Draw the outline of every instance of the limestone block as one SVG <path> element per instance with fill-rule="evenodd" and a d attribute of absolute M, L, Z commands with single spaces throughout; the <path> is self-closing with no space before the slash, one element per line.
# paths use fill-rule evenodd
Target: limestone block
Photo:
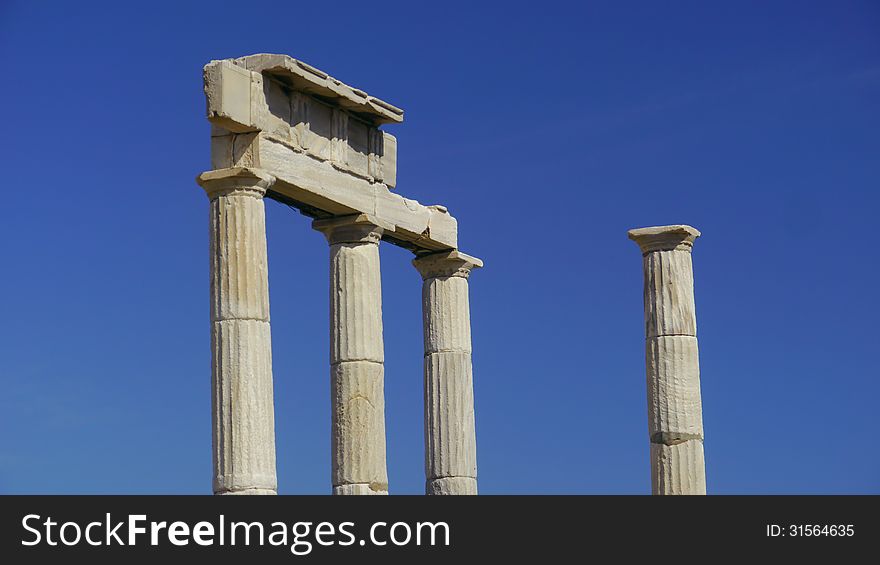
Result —
<path fill-rule="evenodd" d="M 213 125 L 236 133 L 260 131 L 272 134 L 284 139 L 291 139 L 291 110 L 289 94 L 281 84 L 237 65 L 228 60 L 214 61 L 204 67 L 204 76 L 208 118 Z"/>
<path fill-rule="evenodd" d="M 337 167 L 343 170 L 347 170 L 348 144 L 348 128 L 349 122 L 348 115 L 342 110 L 336 107 L 332 108 L 331 123 L 331 159 Z"/>
<path fill-rule="evenodd" d="M 261 131 L 285 141 L 322 161 L 331 161 L 340 170 L 393 187 L 396 183 L 397 141 L 395 137 L 378 130 L 378 124 L 402 121 L 402 110 L 350 87 L 303 63 L 285 56 L 260 54 L 235 60 L 212 61 L 204 70 L 208 117 L 214 127 L 227 132 L 246 132 Z"/>
<path fill-rule="evenodd" d="M 203 188 L 210 199 L 228 195 L 243 195 L 262 198 L 268 189 L 275 181 L 275 177 L 257 168 L 241 167 L 233 167 L 223 169 L 207 171 L 199 175 L 196 180 Z"/>
<path fill-rule="evenodd" d="M 307 117 L 307 127 L 304 131 L 303 138 L 303 146 L 309 154 L 323 161 L 329 161 L 333 156 L 334 122 L 334 107 L 307 97 L 306 101 Z"/>
<path fill-rule="evenodd" d="M 476 450 L 471 353 L 457 352 L 430 353 L 425 356 L 425 411 L 426 477 L 430 479 L 446 477 L 476 477 Z"/>
<path fill-rule="evenodd" d="M 375 185 L 364 179 L 341 172 L 330 163 L 317 160 L 274 138 L 261 136 L 258 146 L 260 168 L 273 171 L 279 182 L 273 189 L 294 200 L 335 215 L 351 214 L 358 212 L 374 214 L 376 201 Z M 319 149 L 329 154 L 329 140 L 326 149 Z M 308 151 L 320 151 L 316 147 Z"/>
<path fill-rule="evenodd" d="M 207 104 L 207 116 L 212 123 L 233 132 L 253 131 L 260 128 L 256 127 L 251 115 L 251 87 L 252 73 L 228 60 L 213 61 L 204 67 L 204 81 Z"/>
<path fill-rule="evenodd" d="M 233 491 L 219 492 L 214 494 L 220 495 L 224 495 L 228 496 L 233 495 L 275 495 L 278 493 L 274 490 L 262 489 L 246 489 L 238 491 Z"/>
<path fill-rule="evenodd" d="M 229 135 L 211 136 L 211 166 L 214 170 L 242 167 L 240 168 L 258 169 L 260 164 L 256 146 L 258 138 L 258 132 L 251 132 L 247 133 L 230 133 Z"/>
<path fill-rule="evenodd" d="M 347 170 L 364 177 L 370 177 L 369 165 L 370 143 L 370 126 L 364 122 L 360 121 L 353 117 L 349 118 L 346 116 L 347 120 L 345 134 L 345 143 L 341 144 L 341 151 L 344 152 L 344 160 Z"/>
<path fill-rule="evenodd" d="M 392 192 L 382 184 L 376 184 L 375 188 L 376 202 L 376 216 L 390 223 L 395 224 L 396 237 L 409 237 L 409 239 L 419 239 L 428 233 L 429 210 L 414 200 L 408 199 Z"/>
<path fill-rule="evenodd" d="M 380 167 L 378 174 L 374 175 L 377 179 L 393 189 L 397 184 L 397 148 L 398 146 L 396 137 L 386 132 L 378 132 L 381 134 L 382 144 L 379 161 Z"/>
<path fill-rule="evenodd" d="M 378 245 L 369 243 L 363 244 L 342 243 L 331 246 L 330 256 L 331 270 L 330 295 L 331 317 L 331 364 L 345 361 L 366 360 L 380 362 L 384 360 L 381 287 L 381 280 Z"/>
<path fill-rule="evenodd" d="M 393 235 L 403 241 L 413 243 L 417 248 L 430 251 L 438 251 L 457 247 L 457 221 L 441 206 L 425 206 L 392 192 L 383 183 L 372 183 L 366 179 L 342 172 L 329 163 L 312 158 L 296 149 L 292 144 L 261 133 L 254 145 L 258 158 L 254 159 L 254 165 L 271 172 L 278 179 L 272 190 L 293 200 L 321 210 L 332 215 L 363 213 L 373 215 L 383 222 L 400 228 Z"/>
<path fill-rule="evenodd" d="M 453 351 L 471 353 L 470 309 L 469 304 L 468 282 L 466 278 L 454 276 L 428 278 L 423 285 L 423 321 L 425 352 L 429 353 Z"/>
<path fill-rule="evenodd" d="M 276 82 L 258 73 L 251 73 L 251 121 L 257 129 L 281 138 L 287 141 L 291 141 L 290 120 L 290 102 L 285 90 Z"/>
<path fill-rule="evenodd" d="M 277 490 L 276 476 L 273 387 L 271 357 L 271 338 L 269 322 L 254 320 L 226 320 L 212 322 L 212 399 L 214 462 L 214 493 L 252 489 Z"/>
<path fill-rule="evenodd" d="M 699 230 L 687 225 L 667 225 L 633 229 L 628 231 L 628 237 L 638 244 L 643 254 L 658 251 L 689 250 L 693 247 L 694 242 L 701 234 Z"/>
<path fill-rule="evenodd" d="M 333 495 L 388 495 L 388 490 L 372 490 L 375 485 L 365 484 L 345 484 L 347 485 L 334 486 L 332 490 Z"/>
<path fill-rule="evenodd" d="M 705 467 L 703 441 L 694 439 L 673 445 L 651 444 L 651 465 L 653 494 L 660 495 L 706 495 Z"/>
<path fill-rule="evenodd" d="M 310 98 L 302 92 L 291 91 L 289 101 L 290 105 L 291 127 L 291 138 L 294 146 L 300 150 L 305 150 L 306 146 L 305 135 L 306 137 L 308 126 L 308 105 Z"/>
<path fill-rule="evenodd" d="M 420 255 L 412 262 L 425 281 L 432 278 L 453 277 L 468 278 L 471 271 L 476 268 L 481 268 L 483 264 L 482 260 L 454 249 Z"/>
<path fill-rule="evenodd" d="M 337 364 L 331 367 L 332 395 L 332 470 L 334 486 L 357 484 L 368 485 L 371 491 L 379 492 L 389 490 L 386 466 L 386 448 L 384 410 L 384 369 L 382 364 L 368 361 L 356 361 Z"/>
<path fill-rule="evenodd" d="M 230 133 L 228 135 L 211 137 L 211 169 L 221 169 L 228 168 L 233 166 L 233 143 L 234 135 Z"/>
<path fill-rule="evenodd" d="M 209 122 L 210 128 L 210 137 L 218 137 L 227 136 L 232 134 L 232 132 L 216 124 Z"/>
<path fill-rule="evenodd" d="M 291 111 L 291 91 L 284 85 L 277 81 L 270 78 L 263 77 L 262 84 L 263 93 L 262 97 L 265 101 L 267 111 L 285 123 L 290 124 L 292 120 Z"/>
<path fill-rule="evenodd" d="M 443 477 L 445 478 L 430 479 L 426 481 L 426 495 L 477 495 L 477 482 L 475 478 L 467 477 Z"/>
<path fill-rule="evenodd" d="M 235 319 L 269 320 L 267 248 L 265 229 L 265 216 L 263 199 L 239 193 L 213 198 L 210 204 L 210 244 L 211 316 L 212 321 Z"/>
<path fill-rule="evenodd" d="M 378 244 L 384 232 L 393 232 L 395 227 L 370 214 L 348 214 L 348 215 L 317 219 L 312 222 L 312 227 L 323 233 L 331 246 L 342 243 L 349 243 L 353 244 L 362 243 Z"/>
<path fill-rule="evenodd" d="M 448 211 L 445 206 L 432 205 L 428 207 L 430 215 L 429 220 L 429 235 L 432 240 L 445 244 L 451 248 L 457 248 L 457 221 Z"/>
<path fill-rule="evenodd" d="M 238 167 L 251 168 L 258 168 L 259 166 L 256 144 L 258 137 L 257 131 L 241 134 L 235 134 L 231 133 L 225 136 L 215 136 L 211 138 L 211 161 L 213 169 L 222 169 Z"/>
<path fill-rule="evenodd" d="M 656 251 L 647 253 L 643 258 L 644 278 L 644 297 L 646 332 L 648 338 L 660 336 L 679 335 L 696 336 L 696 324 L 692 256 L 690 250 Z"/>
<path fill-rule="evenodd" d="M 646 342 L 646 355 L 650 437 L 654 443 L 672 443 L 688 439 L 703 439 L 703 433 L 698 348 L 697 338 L 688 336 L 666 336 L 655 338 L 649 338 Z"/>
<path fill-rule="evenodd" d="M 257 146 L 260 135 L 256 132 L 237 134 L 233 135 L 232 158 L 232 167 L 243 167 L 258 168 L 260 164 L 259 161 L 259 155 Z"/>

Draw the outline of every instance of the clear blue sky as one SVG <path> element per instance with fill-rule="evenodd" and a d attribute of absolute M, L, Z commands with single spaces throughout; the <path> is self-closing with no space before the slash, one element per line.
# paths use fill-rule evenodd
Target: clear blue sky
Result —
<path fill-rule="evenodd" d="M 406 109 L 406 123 L 389 128 L 399 139 L 399 191 L 426 204 L 443 203 L 458 218 L 461 250 L 484 258 L 486 267 L 471 278 L 479 478 L 481 493 L 648 493 L 650 489 L 643 342 L 641 258 L 627 228 L 685 222 L 703 230 L 694 252 L 709 493 L 880 493 L 880 398 L 877 216 L 880 205 L 880 6 L 875 2 L 596 2 L 572 3 L 274 2 L 5 2 L 0 3 L 0 55 L 3 67 L 2 205 L 0 223 L 0 493 L 210 493 L 211 481 L 207 199 L 193 178 L 211 165 L 200 69 L 210 60 L 263 52 L 287 53 Z M 329 492 L 328 249 L 307 219 L 277 203 L 267 201 L 279 484 L 280 493 Z M 423 492 L 422 345 L 419 277 L 403 249 L 382 245 L 389 475 L 392 493 Z"/>

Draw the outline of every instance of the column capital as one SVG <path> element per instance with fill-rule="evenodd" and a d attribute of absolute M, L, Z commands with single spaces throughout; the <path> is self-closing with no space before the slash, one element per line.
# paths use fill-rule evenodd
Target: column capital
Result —
<path fill-rule="evenodd" d="M 202 172 L 196 179 L 197 183 L 203 188 L 211 199 L 221 196 L 232 195 L 247 195 L 262 198 L 267 190 L 277 180 L 274 176 L 262 170 L 243 167 L 233 167 Z"/>
<path fill-rule="evenodd" d="M 440 277 L 457 277 L 468 278 L 471 269 L 483 267 L 482 260 L 455 250 L 451 250 L 420 256 L 413 260 L 413 264 L 425 280 Z"/>
<path fill-rule="evenodd" d="M 668 225 L 633 229 L 628 231 L 628 237 L 639 245 L 643 254 L 658 251 L 666 251 L 681 250 L 690 252 L 694 242 L 701 234 L 697 229 L 687 225 Z"/>
<path fill-rule="evenodd" d="M 395 232 L 395 225 L 383 221 L 371 215 L 362 213 L 351 215 L 317 219 L 312 222 L 312 228 L 324 234 L 330 245 L 345 243 L 378 243 L 384 232 Z"/>

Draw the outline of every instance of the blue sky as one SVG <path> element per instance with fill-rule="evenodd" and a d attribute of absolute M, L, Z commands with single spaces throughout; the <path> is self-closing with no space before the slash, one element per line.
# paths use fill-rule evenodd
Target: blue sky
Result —
<path fill-rule="evenodd" d="M 709 493 L 880 493 L 878 322 L 876 217 L 880 203 L 880 5 L 870 2 L 333 3 L 245 2 L 68 3 L 6 1 L 0 4 L 0 50 L 5 78 L 0 97 L 4 113 L 0 299 L 0 493 L 210 493 L 211 482 L 207 199 L 193 178 L 211 165 L 200 68 L 211 60 L 261 52 L 287 53 L 407 110 L 405 123 L 387 128 L 399 138 L 399 192 L 426 204 L 443 203 L 459 219 L 459 246 L 487 263 L 471 280 L 479 476 L 481 493 L 649 493 L 640 252 L 625 234 L 632 227 L 686 222 L 703 231 L 694 255 Z M 329 492 L 328 249 L 305 217 L 267 201 L 279 489 L 284 494 Z M 385 332 L 388 463 L 391 493 L 423 492 L 422 347 L 419 277 L 403 249 L 382 245 Z"/>

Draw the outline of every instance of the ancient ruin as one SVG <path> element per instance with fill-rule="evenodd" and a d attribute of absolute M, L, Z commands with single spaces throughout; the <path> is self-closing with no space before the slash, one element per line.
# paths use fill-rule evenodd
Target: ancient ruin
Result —
<path fill-rule="evenodd" d="M 212 62 L 203 69 L 208 118 L 211 124 L 211 169 L 197 178 L 210 200 L 210 220 L 214 494 L 273 494 L 277 493 L 272 365 L 264 197 L 293 206 L 313 220 L 312 226 L 324 234 L 330 246 L 330 376 L 332 384 L 332 494 L 387 494 L 382 317 L 379 244 L 385 241 L 411 250 L 423 280 L 426 494 L 477 494 L 476 459 L 468 286 L 468 275 L 483 262 L 458 250 L 456 221 L 443 206 L 426 206 L 395 193 L 397 138 L 379 129 L 382 124 L 403 122 L 403 110 L 349 86 L 319 70 L 286 55 L 260 54 Z"/>
<path fill-rule="evenodd" d="M 630 230 L 628 236 L 638 244 L 643 255 L 647 379 L 652 490 L 653 494 L 706 494 L 706 483 L 703 444 L 703 432 L 692 257 L 691 253 L 694 242 L 701 232 L 687 225 L 671 225 Z"/>
<path fill-rule="evenodd" d="M 379 244 L 384 241 L 413 251 L 413 263 L 423 280 L 425 468 L 427 494 L 477 494 L 476 455 L 468 277 L 483 262 L 458 250 L 457 222 L 442 205 L 426 206 L 396 193 L 397 138 L 379 129 L 383 124 L 403 122 L 403 111 L 287 55 L 259 54 L 209 63 L 204 70 L 207 117 L 211 124 L 211 169 L 197 177 L 210 198 L 210 220 L 214 494 L 273 494 L 277 493 L 273 387 L 264 197 L 298 208 L 326 238 L 330 247 L 330 373 L 332 396 L 332 493 L 340 495 L 388 494 L 384 400 L 384 353 Z M 652 487 L 654 494 L 705 494 L 706 486 L 691 248 L 700 232 L 689 226 L 677 225 L 630 230 L 629 235 L 643 252 L 647 374 Z"/>

